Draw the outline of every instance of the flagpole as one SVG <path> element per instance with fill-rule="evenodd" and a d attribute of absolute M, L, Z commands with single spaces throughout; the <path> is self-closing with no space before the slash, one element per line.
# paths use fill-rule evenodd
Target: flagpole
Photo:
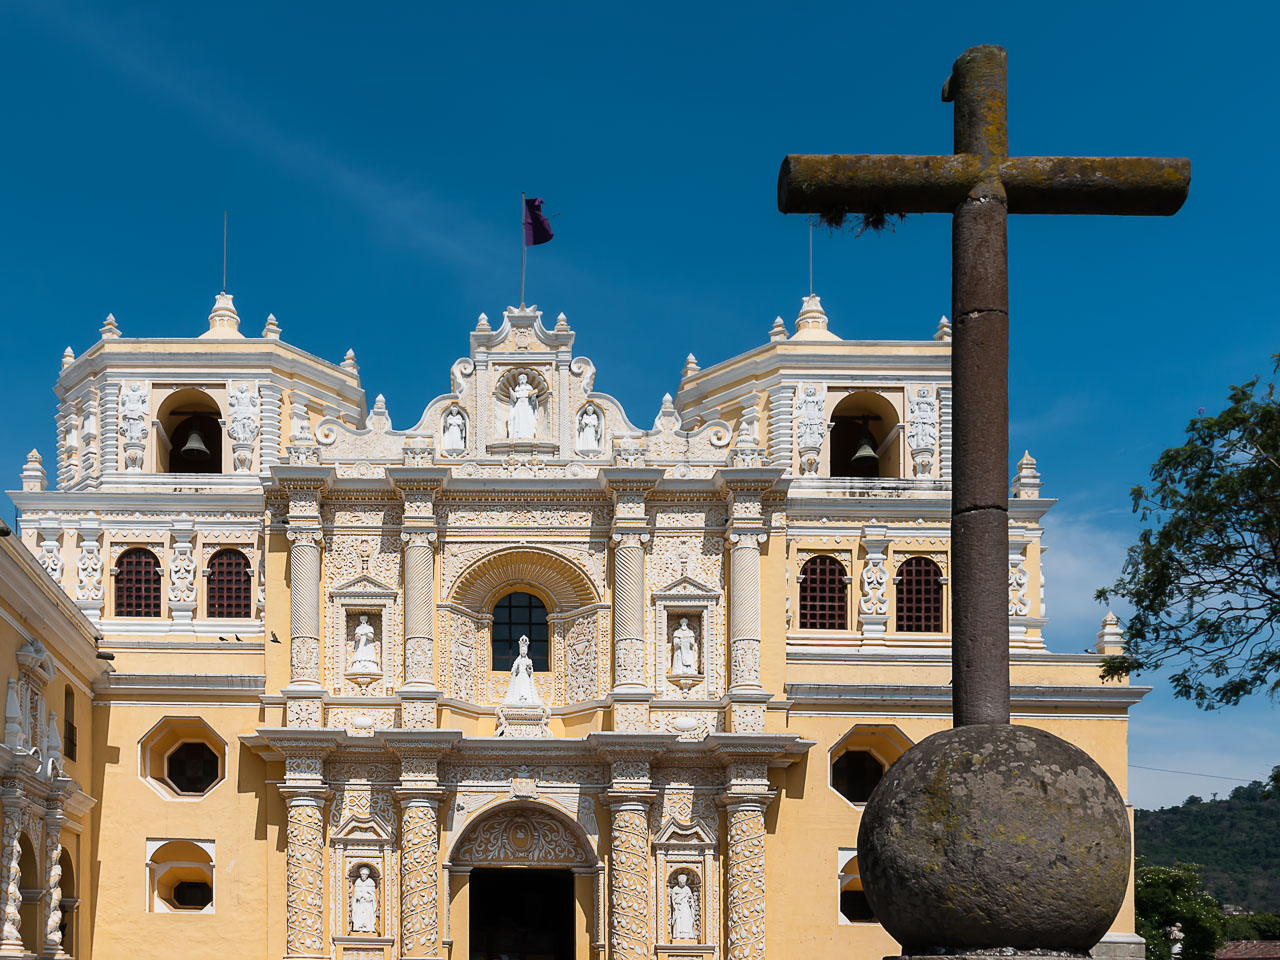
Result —
<path fill-rule="evenodd" d="M 526 205 L 525 192 L 521 193 L 521 227 L 520 232 L 521 254 L 520 297 L 520 306 L 523 310 L 525 306 L 525 270 L 526 248 L 524 232 L 524 221 L 526 213 Z"/>

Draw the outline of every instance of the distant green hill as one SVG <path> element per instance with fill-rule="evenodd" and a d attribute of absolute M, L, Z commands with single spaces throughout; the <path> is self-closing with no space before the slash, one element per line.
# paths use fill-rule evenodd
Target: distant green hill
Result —
<path fill-rule="evenodd" d="M 1202 864 L 1206 890 L 1222 903 L 1241 907 L 1251 912 L 1280 913 L 1280 797 L 1264 798 L 1264 784 L 1257 782 L 1233 789 L 1227 799 L 1205 801 L 1193 795 L 1181 805 L 1158 810 L 1135 810 L 1135 853 L 1153 864 L 1170 866 L 1177 862 Z"/>

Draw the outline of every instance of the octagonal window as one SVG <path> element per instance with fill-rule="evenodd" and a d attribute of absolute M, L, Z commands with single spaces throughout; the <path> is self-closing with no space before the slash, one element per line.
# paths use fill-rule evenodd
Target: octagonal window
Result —
<path fill-rule="evenodd" d="M 171 905 L 181 909 L 202 909 L 208 906 L 212 901 L 213 892 L 210 884 L 202 881 L 183 880 L 178 882 L 173 886 L 170 898 Z"/>
<path fill-rule="evenodd" d="M 204 742 L 186 742 L 176 747 L 168 756 L 165 763 L 165 778 L 174 789 L 183 794 L 204 794 L 218 781 L 220 774 L 220 763 L 218 755 Z"/>
<path fill-rule="evenodd" d="M 875 787 L 884 775 L 885 767 L 870 751 L 854 749 L 843 754 L 832 764 L 832 786 L 850 802 L 859 804 L 866 803 Z"/>
<path fill-rule="evenodd" d="M 166 717 L 157 723 L 140 742 L 140 775 L 156 792 L 169 799 L 185 801 L 197 801 L 215 789 L 228 775 L 226 742 L 213 731 L 205 721 L 197 717 Z"/>

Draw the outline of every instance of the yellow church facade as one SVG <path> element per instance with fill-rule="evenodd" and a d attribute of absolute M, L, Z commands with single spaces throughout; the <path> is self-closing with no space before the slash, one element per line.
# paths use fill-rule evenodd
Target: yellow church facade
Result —
<path fill-rule="evenodd" d="M 439 382 L 414 423 L 395 427 L 381 396 L 368 404 L 353 352 L 336 365 L 289 346 L 272 316 L 259 336 L 245 336 L 230 296 L 221 293 L 200 337 L 129 339 L 110 317 L 89 350 L 62 358 L 55 458 L 32 453 L 22 471 L 17 535 L 1 542 L 0 657 L 7 682 L 0 957 L 257 957 L 293 960 L 753 958 L 800 955 L 871 960 L 897 951 L 862 897 L 856 856 L 860 810 L 889 765 L 915 742 L 950 725 L 950 331 L 944 322 L 930 340 L 840 340 L 812 296 L 791 328 L 779 318 L 760 347 L 702 369 L 690 355 L 675 396 L 663 397 L 651 426 L 641 426 L 604 390 L 563 314 L 551 323 L 533 306 L 478 319 L 467 356 L 423 373 Z M 1057 654 L 1046 649 L 1040 477 L 1026 456 L 1010 488 L 1009 625 L 1015 722 L 1043 727 L 1087 749 L 1125 791 L 1128 711 L 1144 691 L 1098 680 L 1098 657 L 1119 642 L 1114 620 L 1104 625 L 1095 654 Z M 1129 898 L 1098 955 L 1140 955 Z"/>

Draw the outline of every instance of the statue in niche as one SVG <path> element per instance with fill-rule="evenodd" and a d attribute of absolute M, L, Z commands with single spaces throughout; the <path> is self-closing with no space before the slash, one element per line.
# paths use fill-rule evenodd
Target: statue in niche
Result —
<path fill-rule="evenodd" d="M 930 394 L 928 388 L 922 387 L 917 390 L 917 396 L 910 399 L 907 433 L 908 442 L 913 449 L 922 448 L 932 449 L 938 440 L 937 411 L 937 402 Z"/>
<path fill-rule="evenodd" d="M 363 933 L 376 934 L 378 906 L 377 882 L 371 875 L 370 867 L 363 865 L 359 867 L 359 877 L 353 881 L 350 908 L 350 929 L 352 933 Z"/>
<path fill-rule="evenodd" d="M 517 384 L 510 390 L 510 409 L 508 415 L 508 439 L 534 439 L 536 431 L 537 396 L 535 388 L 529 384 L 527 374 L 522 373 L 518 375 Z"/>
<path fill-rule="evenodd" d="M 465 417 L 460 408 L 455 403 L 448 411 L 445 416 L 441 450 L 447 455 L 455 456 L 463 453 L 466 448 L 466 424 Z"/>
<path fill-rule="evenodd" d="M 237 390 L 232 393 L 229 400 L 230 424 L 227 430 L 233 441 L 239 443 L 252 443 L 258 432 L 257 413 L 258 399 L 246 383 L 241 383 Z"/>
<path fill-rule="evenodd" d="M 601 417 L 594 406 L 588 405 L 580 412 L 578 427 L 578 448 L 581 453 L 598 453 L 602 448 Z"/>
<path fill-rule="evenodd" d="M 680 626 L 671 634 L 672 655 L 670 675 L 675 676 L 697 676 L 699 672 L 699 660 L 696 633 L 688 626 L 688 617 L 680 617 Z"/>
<path fill-rule="evenodd" d="M 353 657 L 349 668 L 351 672 L 373 673 L 380 673 L 381 669 L 375 644 L 375 631 L 367 615 L 361 615 L 358 624 L 352 633 L 355 643 Z"/>
<path fill-rule="evenodd" d="M 134 382 L 123 395 L 120 432 L 127 442 L 140 442 L 146 438 L 148 431 L 145 424 L 147 409 L 147 398 L 140 384 Z"/>
<path fill-rule="evenodd" d="M 696 939 L 694 911 L 694 894 L 687 881 L 687 874 L 682 872 L 677 877 L 676 884 L 671 887 L 669 895 L 670 911 L 670 933 L 672 941 Z"/>
<path fill-rule="evenodd" d="M 533 662 L 528 655 L 529 639 L 526 635 L 519 638 L 519 653 L 511 669 L 511 680 L 503 703 L 509 705 L 522 704 L 541 705 L 543 702 L 537 688 L 533 675 Z"/>

